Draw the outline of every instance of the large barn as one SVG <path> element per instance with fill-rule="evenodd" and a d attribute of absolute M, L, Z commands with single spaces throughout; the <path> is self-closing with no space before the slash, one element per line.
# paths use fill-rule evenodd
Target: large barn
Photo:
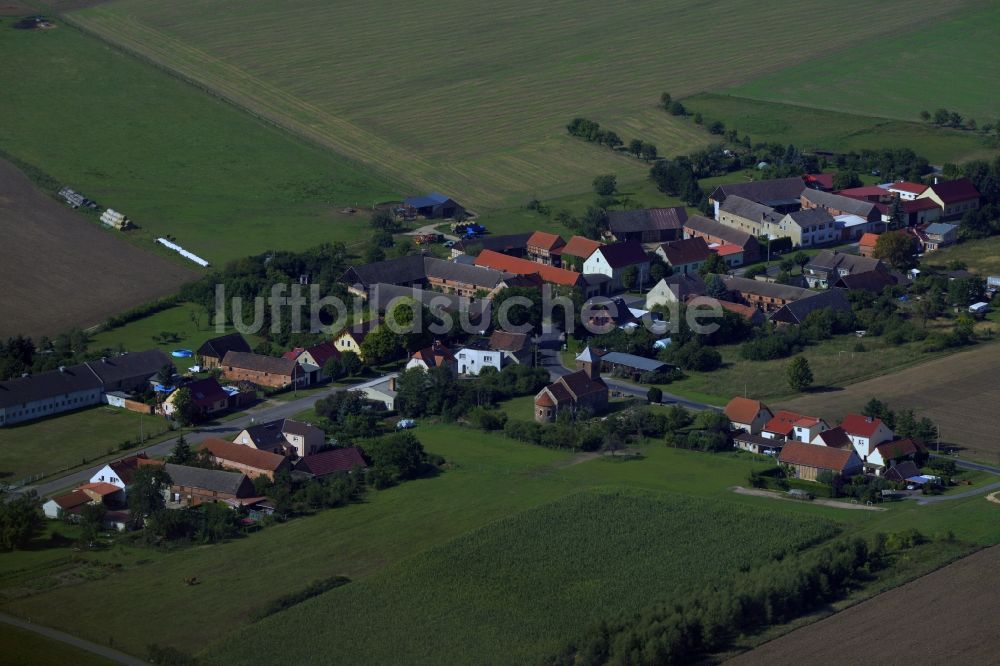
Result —
<path fill-rule="evenodd" d="M 423 196 L 409 197 L 404 200 L 404 208 L 428 219 L 442 219 L 455 218 L 465 214 L 465 208 L 452 199 L 440 193 L 433 192 Z"/>

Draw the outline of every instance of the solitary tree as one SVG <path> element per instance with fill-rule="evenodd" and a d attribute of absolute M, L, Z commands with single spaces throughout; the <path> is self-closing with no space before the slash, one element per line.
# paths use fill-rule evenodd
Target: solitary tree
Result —
<path fill-rule="evenodd" d="M 647 402 L 651 404 L 661 404 L 663 396 L 663 391 L 659 388 L 654 386 L 650 388 L 647 392 Z"/>
<path fill-rule="evenodd" d="M 593 188 L 596 194 L 603 197 L 608 197 L 613 195 L 617 189 L 617 182 L 615 174 L 607 174 L 595 177 L 593 181 Z"/>
<path fill-rule="evenodd" d="M 183 434 L 178 439 L 168 459 L 169 462 L 179 465 L 187 465 L 193 460 L 194 455 Z"/>
<path fill-rule="evenodd" d="M 813 374 L 806 358 L 802 356 L 797 356 L 788 364 L 787 369 L 788 379 L 790 387 L 798 391 L 802 391 L 810 387 L 814 380 Z"/>
<path fill-rule="evenodd" d="M 81 529 L 79 542 L 81 546 L 89 548 L 93 545 L 96 540 L 98 534 L 103 527 L 107 510 L 103 504 L 86 504 L 81 508 L 79 524 Z"/>
<path fill-rule="evenodd" d="M 344 375 L 350 377 L 360 375 L 363 370 L 364 366 L 358 355 L 352 351 L 347 351 L 342 353 L 340 361 Z"/>

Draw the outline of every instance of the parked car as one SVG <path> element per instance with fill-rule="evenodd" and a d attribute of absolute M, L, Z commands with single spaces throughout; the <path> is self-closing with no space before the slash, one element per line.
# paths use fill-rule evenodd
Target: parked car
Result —
<path fill-rule="evenodd" d="M 402 419 L 396 423 L 396 430 L 402 430 L 414 428 L 416 425 L 415 419 Z"/>

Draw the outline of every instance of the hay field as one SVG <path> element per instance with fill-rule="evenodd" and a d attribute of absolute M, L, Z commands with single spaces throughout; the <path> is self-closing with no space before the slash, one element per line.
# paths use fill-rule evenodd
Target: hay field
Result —
<path fill-rule="evenodd" d="M 884 376 L 850 385 L 841 390 L 811 394 L 783 402 L 780 407 L 819 416 L 837 424 L 847 411 L 859 411 L 870 398 L 876 397 L 888 403 L 893 410 L 912 409 L 919 415 L 927 415 L 939 425 L 942 444 L 961 448 L 960 455 L 993 464 L 1000 464 L 1000 440 L 990 417 L 1000 400 L 1000 347 L 996 344 L 982 344 L 976 348 L 940 358 Z"/>
<path fill-rule="evenodd" d="M 448 191 L 476 206 L 491 207 L 523 203 L 531 194 L 548 197 L 587 190 L 594 174 L 616 171 L 622 181 L 645 175 L 646 165 L 567 137 L 564 126 L 575 114 L 593 118 L 627 138 L 638 136 L 657 143 L 662 153 L 684 152 L 707 141 L 708 135 L 689 122 L 677 121 L 655 107 L 662 90 L 680 96 L 736 84 L 790 65 L 932 23 L 974 2 L 965 0 L 945 4 L 932 0 L 891 0 L 874 4 L 859 0 L 820 5 L 790 1 L 705 3 L 688 0 L 642 1 L 611 6 L 595 0 L 559 0 L 548 3 L 511 2 L 480 4 L 456 0 L 387 0 L 377 3 L 330 3 L 323 0 L 225 0 L 220 2 L 120 0 L 71 14 L 84 28 L 177 71 L 245 107 L 415 187 Z"/>
<path fill-rule="evenodd" d="M 997 37 L 1000 33 L 1000 5 L 994 2 L 973 4 L 966 10 L 917 30 L 899 30 L 881 39 L 859 44 L 813 61 L 798 63 L 784 70 L 758 78 L 728 90 L 728 94 L 755 99 L 787 103 L 855 114 L 917 120 L 922 109 L 932 112 L 940 106 L 957 111 L 980 122 L 1000 120 L 997 102 L 1000 97 L 1000 60 L 997 56 Z"/>

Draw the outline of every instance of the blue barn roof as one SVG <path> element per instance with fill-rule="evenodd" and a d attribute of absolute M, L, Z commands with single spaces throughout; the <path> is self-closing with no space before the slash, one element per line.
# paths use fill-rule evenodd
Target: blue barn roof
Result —
<path fill-rule="evenodd" d="M 449 200 L 449 197 L 436 192 L 432 192 L 424 196 L 410 197 L 405 199 L 404 204 L 416 208 L 420 208 L 442 204 Z"/>

